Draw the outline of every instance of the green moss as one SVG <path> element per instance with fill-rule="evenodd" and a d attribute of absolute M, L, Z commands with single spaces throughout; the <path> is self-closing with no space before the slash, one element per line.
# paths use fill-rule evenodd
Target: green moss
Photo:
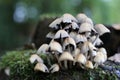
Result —
<path fill-rule="evenodd" d="M 39 72 L 35 72 L 34 69 L 35 64 L 31 64 L 29 60 L 30 55 L 36 52 L 35 50 L 23 50 L 19 51 L 13 51 L 7 52 L 3 57 L 2 55 L 2 59 L 0 63 L 1 68 L 4 68 L 9 67 L 10 69 L 10 80 L 117 80 L 116 74 L 115 76 L 114 74 L 103 70 L 99 68 L 98 69 L 88 70 L 84 70 L 80 68 L 80 69 L 75 67 L 71 69 L 67 70 L 60 70 L 59 72 L 51 74 Z M 42 54 L 39 55 L 43 58 L 43 61 L 44 59 L 46 66 L 47 64 L 46 55 Z M 48 67 L 49 69 L 49 66 Z"/>

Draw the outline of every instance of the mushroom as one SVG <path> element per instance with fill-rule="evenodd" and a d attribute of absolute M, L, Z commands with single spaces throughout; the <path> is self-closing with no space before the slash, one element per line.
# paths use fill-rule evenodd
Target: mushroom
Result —
<path fill-rule="evenodd" d="M 59 43 L 53 40 L 52 40 L 49 45 L 49 52 L 50 52 L 54 55 L 57 60 L 58 60 L 59 54 L 63 52 L 62 47 Z"/>
<path fill-rule="evenodd" d="M 55 34 L 54 39 L 54 40 L 60 42 L 61 45 L 63 43 L 63 39 L 67 38 L 68 36 L 69 38 L 69 34 L 64 30 L 60 30 Z"/>
<path fill-rule="evenodd" d="M 76 37 L 78 33 L 74 31 L 71 31 L 69 34 L 69 36 L 75 40 Z"/>
<path fill-rule="evenodd" d="M 61 28 L 60 23 L 62 22 L 62 18 L 58 18 L 54 20 L 49 26 L 51 28 L 57 30 Z"/>
<path fill-rule="evenodd" d="M 81 13 L 79 13 L 76 17 L 76 19 L 78 20 L 78 24 L 79 22 L 80 24 L 84 22 L 87 17 L 85 14 Z"/>
<path fill-rule="evenodd" d="M 49 32 L 46 36 L 46 37 L 49 43 L 53 38 L 54 38 L 55 34 L 54 32 Z"/>
<path fill-rule="evenodd" d="M 60 69 L 58 64 L 56 64 L 58 63 L 54 64 L 49 68 L 51 69 L 49 69 L 51 73 L 58 72 L 59 70 Z"/>
<path fill-rule="evenodd" d="M 75 41 L 77 45 L 78 48 L 81 48 L 83 44 L 83 43 L 87 41 L 87 38 L 83 35 L 79 34 L 75 36 Z"/>
<path fill-rule="evenodd" d="M 73 38 L 69 37 L 68 38 L 67 37 L 63 43 L 63 50 L 66 50 L 70 52 L 74 51 L 76 48 L 76 44 Z"/>
<path fill-rule="evenodd" d="M 64 23 L 68 23 L 77 22 L 76 18 L 74 17 L 70 14 L 69 13 L 65 13 L 62 17 L 62 22 Z"/>
<path fill-rule="evenodd" d="M 93 55 L 92 52 L 93 50 L 97 50 L 97 49 L 91 42 L 87 41 L 85 42 L 84 42 L 83 46 L 81 48 L 81 52 L 85 54 L 86 58 L 90 58 L 88 56 L 89 53 L 92 53 L 89 55 Z"/>
<path fill-rule="evenodd" d="M 59 62 L 64 61 L 64 65 L 65 69 L 68 69 L 67 62 L 68 61 L 74 61 L 73 57 L 69 52 L 65 51 L 66 52 L 63 52 L 61 56 L 59 58 Z M 61 66 L 61 63 L 60 64 Z"/>
<path fill-rule="evenodd" d="M 34 63 L 36 61 L 40 63 L 44 63 L 43 62 L 42 58 L 37 55 L 38 54 L 34 54 L 32 55 L 31 55 L 30 59 L 29 59 L 31 63 Z"/>
<path fill-rule="evenodd" d="M 79 54 L 75 56 L 75 58 L 74 63 L 75 61 L 74 65 L 77 61 L 82 69 L 83 68 L 84 68 L 83 64 L 84 66 L 87 60 L 85 56 L 81 53 L 79 53 Z"/>
<path fill-rule="evenodd" d="M 103 44 L 102 40 L 98 37 L 97 39 L 96 36 L 93 36 L 88 40 L 93 43 L 94 46 L 99 46 Z"/>
<path fill-rule="evenodd" d="M 85 65 L 86 69 L 87 68 L 93 69 L 94 67 L 92 62 L 88 60 Z"/>
<path fill-rule="evenodd" d="M 47 72 L 48 74 L 49 71 L 46 65 L 42 63 L 37 63 L 34 68 L 35 71 Z"/>
<path fill-rule="evenodd" d="M 82 23 L 80 26 L 79 31 L 77 31 L 81 34 L 83 34 L 87 37 L 90 37 L 92 29 L 93 29 L 93 26 L 91 24 L 87 23 Z"/>
<path fill-rule="evenodd" d="M 99 67 L 97 66 L 103 64 L 106 60 L 106 55 L 105 54 L 101 52 L 97 52 L 97 54 L 94 59 L 95 64 L 94 67 Z"/>
<path fill-rule="evenodd" d="M 48 44 L 42 44 L 38 50 L 37 49 L 37 54 L 44 53 L 48 53 L 46 51 L 48 50 L 49 46 Z"/>
<path fill-rule="evenodd" d="M 73 55 L 72 53 L 73 57 L 74 59 L 76 55 L 77 56 L 80 52 L 80 49 L 78 48 L 76 48 L 73 53 Z"/>
<path fill-rule="evenodd" d="M 98 33 L 100 36 L 106 33 L 110 33 L 110 30 L 106 28 L 103 24 L 96 24 L 94 28 L 95 28 L 95 29 Z"/>

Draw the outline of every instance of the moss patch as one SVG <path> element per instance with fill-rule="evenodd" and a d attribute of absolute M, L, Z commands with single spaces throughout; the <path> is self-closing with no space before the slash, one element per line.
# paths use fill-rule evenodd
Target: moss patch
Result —
<path fill-rule="evenodd" d="M 0 58 L 2 59 L 0 63 L 0 67 L 6 69 L 4 68 L 9 67 L 10 69 L 10 80 L 117 80 L 117 78 L 115 74 L 108 72 L 110 71 L 105 71 L 99 68 L 98 69 L 88 70 L 84 70 L 80 68 L 77 68 L 75 67 L 69 70 L 60 70 L 59 72 L 51 74 L 49 73 L 35 72 L 34 69 L 35 64 L 31 64 L 29 60 L 30 55 L 36 52 L 35 50 L 21 50 L 19 51 L 12 51 L 8 52 L 3 56 Z M 46 65 L 46 55 L 41 54 L 40 56 L 44 59 Z"/>

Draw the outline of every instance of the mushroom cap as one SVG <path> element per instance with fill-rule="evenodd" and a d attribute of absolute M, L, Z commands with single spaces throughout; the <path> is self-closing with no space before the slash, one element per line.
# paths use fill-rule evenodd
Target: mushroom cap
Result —
<path fill-rule="evenodd" d="M 87 41 L 87 38 L 83 35 L 79 34 L 75 36 L 75 41 L 76 43 L 83 42 Z"/>
<path fill-rule="evenodd" d="M 94 59 L 94 63 L 95 62 L 99 64 L 101 64 L 105 62 L 106 61 L 105 56 L 102 52 L 97 52 L 97 54 Z"/>
<path fill-rule="evenodd" d="M 46 53 L 47 49 L 48 51 L 49 45 L 47 44 L 42 44 L 38 50 L 37 49 L 37 54 L 44 53 Z"/>
<path fill-rule="evenodd" d="M 69 36 L 75 40 L 76 37 L 78 33 L 72 31 L 72 32 L 69 33 Z"/>
<path fill-rule="evenodd" d="M 120 24 L 113 24 L 112 27 L 116 30 L 120 30 Z"/>
<path fill-rule="evenodd" d="M 98 51 L 104 53 L 102 54 L 107 54 L 107 52 L 105 48 L 101 47 Z"/>
<path fill-rule="evenodd" d="M 46 39 L 47 38 L 53 39 L 55 35 L 55 33 L 51 32 L 50 32 L 46 35 Z"/>
<path fill-rule="evenodd" d="M 91 32 L 93 26 L 91 24 L 87 23 L 83 23 L 80 25 L 79 32 L 80 33 L 87 32 Z"/>
<path fill-rule="evenodd" d="M 87 68 L 93 69 L 94 67 L 92 62 L 88 60 L 85 65 Z"/>
<path fill-rule="evenodd" d="M 76 20 L 77 19 L 79 23 L 83 23 L 87 17 L 84 13 L 80 13 L 76 16 Z"/>
<path fill-rule="evenodd" d="M 58 72 L 60 68 L 58 64 L 54 64 L 50 67 L 49 71 L 50 69 L 51 73 Z"/>
<path fill-rule="evenodd" d="M 55 33 L 54 39 L 57 39 L 69 37 L 69 34 L 64 30 L 60 30 L 58 31 L 57 31 L 56 35 Z"/>
<path fill-rule="evenodd" d="M 73 61 L 74 60 L 73 57 L 69 52 L 65 51 L 66 52 L 63 52 L 59 58 L 59 61 L 70 60 L 68 61 Z"/>
<path fill-rule="evenodd" d="M 49 72 L 49 71 L 46 65 L 42 63 L 37 63 L 34 68 L 35 71 L 48 72 Z"/>
<path fill-rule="evenodd" d="M 73 30 L 78 29 L 79 29 L 79 27 L 77 23 L 76 22 L 72 22 L 71 26 L 72 24 L 72 29 L 75 29 Z"/>
<path fill-rule="evenodd" d="M 43 62 L 42 58 L 37 55 L 38 54 L 34 54 L 32 55 L 31 55 L 30 59 L 29 59 L 31 63 L 33 63 L 37 60 L 39 63 L 43 63 Z"/>
<path fill-rule="evenodd" d="M 86 18 L 83 23 L 88 23 L 92 25 L 93 26 L 94 25 L 92 19 L 88 18 Z"/>
<path fill-rule="evenodd" d="M 59 26 L 58 25 L 62 22 L 62 18 L 58 18 L 54 20 L 49 26 L 50 28 L 55 29 L 59 29 Z"/>
<path fill-rule="evenodd" d="M 68 23 L 77 22 L 76 18 L 71 15 L 72 14 L 66 13 L 61 17 L 62 19 L 63 24 L 64 23 Z"/>
<path fill-rule="evenodd" d="M 60 53 L 62 53 L 63 52 L 62 47 L 59 43 L 53 40 L 53 41 L 50 42 L 49 47 L 51 51 L 56 51 Z"/>
<path fill-rule="evenodd" d="M 88 42 L 88 44 L 89 50 L 94 51 L 92 50 L 97 50 L 97 48 L 90 42 Z"/>
<path fill-rule="evenodd" d="M 81 48 L 81 53 L 87 53 L 89 50 L 89 42 L 87 41 L 86 40 Z"/>
<path fill-rule="evenodd" d="M 76 56 L 75 57 L 75 62 L 82 63 L 80 64 L 85 64 L 87 60 L 85 56 L 81 53 Z"/>
<path fill-rule="evenodd" d="M 103 24 L 96 24 L 94 28 L 95 28 L 95 29 L 98 33 L 100 36 L 104 34 L 105 33 L 110 33 L 110 30 L 106 28 Z"/>
<path fill-rule="evenodd" d="M 65 47 L 70 44 L 74 46 L 74 50 L 76 48 L 76 44 L 73 38 L 69 37 L 65 39 L 63 43 L 63 48 L 65 51 Z"/>
<path fill-rule="evenodd" d="M 73 53 L 73 57 L 78 56 L 76 55 L 80 54 L 80 49 L 78 48 L 76 48 Z"/>

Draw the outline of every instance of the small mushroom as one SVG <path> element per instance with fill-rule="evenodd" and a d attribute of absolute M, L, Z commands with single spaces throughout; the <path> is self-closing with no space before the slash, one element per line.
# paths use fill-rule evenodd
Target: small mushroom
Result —
<path fill-rule="evenodd" d="M 110 30 L 106 28 L 103 24 L 96 24 L 94 28 L 95 28 L 95 29 L 98 33 L 100 36 L 106 33 L 110 33 Z"/>
<path fill-rule="evenodd" d="M 69 37 L 65 39 L 63 43 L 63 50 L 68 50 L 70 52 L 74 51 L 76 48 L 76 44 L 73 38 Z"/>
<path fill-rule="evenodd" d="M 85 65 L 87 69 L 88 68 L 93 69 L 94 67 L 92 62 L 88 60 Z"/>
<path fill-rule="evenodd" d="M 53 64 L 49 70 L 52 72 L 50 73 L 58 72 L 59 70 L 60 69 L 58 64 Z"/>
<path fill-rule="evenodd" d="M 87 23 L 83 23 L 80 25 L 79 32 L 80 33 L 91 32 L 93 26 L 91 24 Z"/>
<path fill-rule="evenodd" d="M 76 55 L 77 56 L 80 52 L 80 49 L 78 48 L 76 48 L 73 53 L 73 55 L 72 53 L 73 57 L 74 59 Z"/>
<path fill-rule="evenodd" d="M 75 56 L 75 61 L 74 59 L 75 63 L 78 62 L 81 68 L 84 68 L 83 64 L 84 66 L 87 60 L 85 56 L 81 53 L 79 53 L 79 54 Z"/>
<path fill-rule="evenodd" d="M 106 60 L 106 59 L 105 55 L 106 56 L 105 54 L 101 52 L 97 52 L 97 54 L 94 59 L 95 64 L 94 67 L 99 67 L 97 66 L 103 64 Z"/>
<path fill-rule="evenodd" d="M 43 62 L 42 58 L 37 55 L 38 54 L 34 54 L 32 55 L 31 55 L 30 59 L 29 59 L 31 63 L 34 63 L 36 61 L 40 63 L 44 63 Z"/>
<path fill-rule="evenodd" d="M 58 62 L 58 59 L 59 55 L 63 52 L 62 47 L 59 43 L 53 40 L 52 40 L 49 45 L 49 51 L 48 52 L 52 53 L 49 55 L 53 55 L 56 59 Z"/>
<path fill-rule="evenodd" d="M 64 23 L 68 23 L 77 22 L 76 18 L 74 17 L 70 14 L 69 13 L 65 13 L 62 17 L 62 22 Z"/>
<path fill-rule="evenodd" d="M 42 44 L 38 50 L 37 49 L 37 54 L 44 53 L 48 53 L 46 51 L 48 50 L 49 46 L 48 44 Z"/>
<path fill-rule="evenodd" d="M 78 48 L 81 48 L 83 44 L 83 43 L 87 41 L 87 38 L 83 35 L 79 34 L 75 36 L 75 41 L 77 45 Z"/>
<path fill-rule="evenodd" d="M 61 26 L 60 25 L 61 21 L 62 23 L 62 18 L 58 18 L 54 20 L 49 26 L 51 28 L 56 30 L 60 29 Z"/>
<path fill-rule="evenodd" d="M 78 33 L 74 31 L 71 31 L 69 34 L 69 36 L 75 40 L 76 37 Z"/>
<path fill-rule="evenodd" d="M 49 71 L 46 65 L 42 63 L 37 63 L 34 68 L 35 71 L 47 72 L 48 74 Z"/>
<path fill-rule="evenodd" d="M 98 37 L 97 39 L 96 36 L 93 36 L 88 40 L 93 43 L 94 46 L 99 46 L 103 44 L 103 41 Z"/>
<path fill-rule="evenodd" d="M 67 62 L 68 61 L 74 61 L 73 57 L 69 52 L 65 51 L 66 52 L 63 52 L 61 56 L 59 58 L 59 62 L 64 61 L 64 66 L 67 70 L 68 69 Z M 60 64 L 61 66 L 61 63 Z"/>
<path fill-rule="evenodd" d="M 53 38 L 54 38 L 55 34 L 54 32 L 49 32 L 46 36 L 46 37 L 49 43 Z"/>
<path fill-rule="evenodd" d="M 55 34 L 54 39 L 55 40 L 61 43 L 62 44 L 63 43 L 63 39 L 67 38 L 68 36 L 69 38 L 69 34 L 64 30 L 60 30 Z"/>
<path fill-rule="evenodd" d="M 78 20 L 78 24 L 79 22 L 80 24 L 84 22 L 87 17 L 85 14 L 81 13 L 79 13 L 76 17 L 76 19 Z"/>

